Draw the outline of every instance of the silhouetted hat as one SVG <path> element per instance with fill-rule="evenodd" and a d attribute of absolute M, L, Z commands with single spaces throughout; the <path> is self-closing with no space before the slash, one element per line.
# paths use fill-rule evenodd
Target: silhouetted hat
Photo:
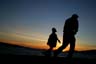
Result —
<path fill-rule="evenodd" d="M 77 14 L 73 14 L 72 17 L 78 18 L 79 16 Z"/>
<path fill-rule="evenodd" d="M 54 32 L 57 32 L 56 28 L 52 28 L 53 33 Z"/>

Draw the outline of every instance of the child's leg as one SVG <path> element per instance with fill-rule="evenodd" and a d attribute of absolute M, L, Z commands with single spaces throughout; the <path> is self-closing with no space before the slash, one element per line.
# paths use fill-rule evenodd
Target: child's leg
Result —
<path fill-rule="evenodd" d="M 50 47 L 46 52 L 45 54 L 48 56 L 49 56 L 53 55 L 51 53 L 53 49 L 53 47 Z"/>
<path fill-rule="evenodd" d="M 53 49 L 53 47 L 50 47 L 48 51 L 52 51 Z"/>

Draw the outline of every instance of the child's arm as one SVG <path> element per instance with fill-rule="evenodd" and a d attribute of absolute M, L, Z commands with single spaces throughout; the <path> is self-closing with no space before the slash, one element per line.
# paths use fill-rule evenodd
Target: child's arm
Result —
<path fill-rule="evenodd" d="M 57 37 L 58 42 L 61 43 L 61 42 Z"/>
<path fill-rule="evenodd" d="M 61 42 L 58 38 L 56 34 L 56 36 L 59 43 L 61 43 Z"/>
<path fill-rule="evenodd" d="M 61 42 L 58 38 L 58 42 L 61 43 Z"/>

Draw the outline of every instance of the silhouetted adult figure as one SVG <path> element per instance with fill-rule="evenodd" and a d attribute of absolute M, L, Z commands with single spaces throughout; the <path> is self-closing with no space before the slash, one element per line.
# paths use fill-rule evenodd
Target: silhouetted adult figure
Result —
<path fill-rule="evenodd" d="M 57 36 L 56 32 L 57 32 L 56 28 L 52 28 L 52 32 L 49 36 L 47 44 L 49 47 L 49 49 L 45 52 L 43 53 L 47 56 L 51 56 L 51 53 L 54 47 L 56 47 L 57 41 L 60 43 L 61 43 Z"/>
<path fill-rule="evenodd" d="M 54 56 L 56 57 L 61 51 L 62 53 L 62 50 L 66 48 L 68 45 L 69 44 L 70 44 L 70 48 L 67 58 L 71 58 L 75 48 L 75 36 L 78 31 L 78 15 L 77 14 L 73 14 L 72 17 L 68 18 L 65 22 L 63 33 L 63 42 L 62 46 L 58 48 L 58 49 L 54 51 Z"/>

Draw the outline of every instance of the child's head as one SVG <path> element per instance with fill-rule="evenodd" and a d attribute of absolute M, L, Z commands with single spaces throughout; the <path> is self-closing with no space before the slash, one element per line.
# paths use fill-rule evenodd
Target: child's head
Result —
<path fill-rule="evenodd" d="M 52 28 L 52 32 L 57 32 L 56 28 Z"/>

